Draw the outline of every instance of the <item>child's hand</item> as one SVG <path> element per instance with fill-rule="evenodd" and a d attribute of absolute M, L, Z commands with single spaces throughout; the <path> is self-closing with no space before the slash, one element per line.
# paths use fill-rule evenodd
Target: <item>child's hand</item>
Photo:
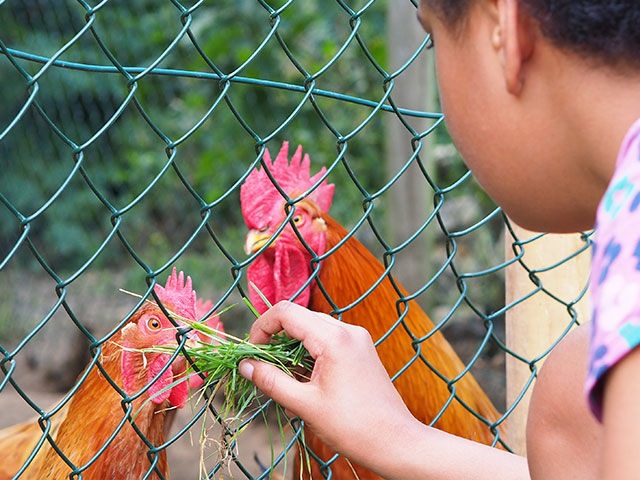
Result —
<path fill-rule="evenodd" d="M 369 333 L 363 328 L 342 323 L 327 315 L 313 312 L 293 303 L 280 302 L 260 317 L 252 327 L 249 340 L 253 343 L 267 344 L 273 335 L 283 330 L 291 337 L 301 340 L 316 362 L 309 381 L 303 382 L 296 380 L 272 365 L 252 360 L 246 360 L 240 363 L 240 373 L 254 382 L 257 387 L 296 416 L 301 417 L 324 443 L 357 463 L 371 464 L 372 459 L 376 463 L 389 455 L 390 446 L 388 439 L 397 438 L 399 432 L 406 432 L 408 426 L 419 423 L 411 415 L 394 387 L 378 357 Z"/>
<path fill-rule="evenodd" d="M 267 344 L 273 335 L 283 330 L 291 337 L 301 340 L 315 360 L 315 365 L 309 381 L 299 381 L 272 365 L 254 360 L 243 360 L 239 368 L 241 374 L 251 380 L 266 394 L 304 421 L 326 445 L 353 461 L 389 480 L 422 480 L 426 478 L 442 480 L 463 479 L 487 480 L 495 478 L 524 480 L 529 478 L 526 459 L 425 426 L 411 415 L 390 380 L 378 357 L 369 333 L 363 328 L 342 323 L 327 315 L 314 312 L 290 302 L 281 302 L 257 319 L 251 330 L 250 342 L 260 344 Z"/>

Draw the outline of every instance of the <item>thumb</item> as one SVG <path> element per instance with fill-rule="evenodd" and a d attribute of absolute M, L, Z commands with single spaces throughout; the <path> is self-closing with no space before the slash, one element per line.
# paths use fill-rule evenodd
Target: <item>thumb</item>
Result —
<path fill-rule="evenodd" d="M 276 366 L 263 362 L 249 359 L 245 359 L 240 362 L 238 366 L 238 372 L 244 377 L 249 380 L 266 395 L 271 398 L 285 408 L 295 413 L 299 411 L 299 407 L 302 403 L 304 384 L 288 375 Z"/>

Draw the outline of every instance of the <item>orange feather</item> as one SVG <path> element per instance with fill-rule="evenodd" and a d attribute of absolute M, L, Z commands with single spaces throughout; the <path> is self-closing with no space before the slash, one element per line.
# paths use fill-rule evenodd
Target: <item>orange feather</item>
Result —
<path fill-rule="evenodd" d="M 377 347 L 378 354 L 389 375 L 393 376 L 410 364 L 393 383 L 413 415 L 424 423 L 429 424 L 445 409 L 433 426 L 450 433 L 486 444 L 493 444 L 496 438 L 486 423 L 479 419 L 455 398 L 451 400 L 452 394 L 447 385 L 417 354 L 408 331 L 416 338 L 421 339 L 433 331 L 434 325 L 426 314 L 414 300 L 406 303 L 408 311 L 402 322 Z M 338 308 L 345 308 L 357 300 L 384 275 L 385 268 L 359 241 L 352 237 L 322 262 L 318 278 L 326 293 Z M 400 296 L 389 279 L 385 278 L 371 293 L 350 309 L 342 313 L 342 321 L 367 328 L 375 342 L 384 336 L 400 318 L 395 306 Z M 453 379 L 463 371 L 465 366 L 442 334 L 438 330 L 427 339 L 418 343 L 421 356 L 446 379 Z M 471 409 L 491 423 L 496 422 L 501 416 L 471 374 L 467 373 L 454 384 L 455 394 Z M 381 478 L 371 472 L 340 457 L 330 465 L 333 478 L 338 480 L 353 479 L 367 480 Z M 321 214 L 327 225 L 327 251 L 336 246 L 347 234 L 346 230 L 326 214 Z M 305 429 L 305 438 L 308 448 L 326 463 L 336 454 L 318 440 L 310 429 Z M 333 310 L 319 286 L 315 285 L 311 293 L 310 309 L 330 314 Z M 302 478 L 323 479 L 321 465 L 311 459 L 311 471 L 298 457 L 295 472 L 302 472 Z M 403 296 L 408 293 L 396 282 Z"/>
<path fill-rule="evenodd" d="M 106 443 L 123 419 L 124 413 L 120 403 L 122 398 L 97 368 L 93 367 L 85 380 L 65 407 L 52 417 L 51 437 L 60 451 L 76 466 L 82 466 L 88 463 Z M 138 480 L 144 476 L 151 464 L 147 457 L 148 447 L 137 434 L 128 420 L 106 449 L 89 467 L 82 471 L 82 478 L 86 480 L 96 480 L 108 478 L 122 480 Z M 5 458 L 0 469 L 0 480 L 11 479 L 22 466 L 43 436 L 43 431 L 35 420 L 10 427 L 0 432 L 0 455 Z M 67 478 L 72 470 L 46 439 L 37 454 L 20 478 L 44 480 L 55 480 Z M 135 423 L 152 445 L 164 445 L 164 424 L 167 404 L 148 402 L 136 418 Z M 111 379 L 122 388 L 123 382 L 121 368 L 121 331 L 112 340 L 104 344 L 100 362 Z M 169 474 L 165 449 L 158 453 L 158 469 L 168 480 Z M 157 306 L 146 304 L 131 318 L 133 323 L 146 312 L 157 310 L 158 315 L 163 315 Z M 148 397 L 144 394 L 133 401 L 133 414 Z M 155 479 L 161 478 L 155 473 L 148 478 Z"/>

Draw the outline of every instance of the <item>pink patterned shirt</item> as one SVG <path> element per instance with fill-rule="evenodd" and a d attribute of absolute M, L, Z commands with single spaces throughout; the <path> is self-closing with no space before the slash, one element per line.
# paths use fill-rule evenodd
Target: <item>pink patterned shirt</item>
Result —
<path fill-rule="evenodd" d="M 593 309 L 591 341 L 589 359 L 589 369 L 585 387 L 591 409 L 598 420 L 602 418 L 602 406 L 603 380 L 607 371 L 640 343 L 640 119 L 632 125 L 621 146 L 616 165 L 616 170 L 598 207 L 590 284 Z"/>

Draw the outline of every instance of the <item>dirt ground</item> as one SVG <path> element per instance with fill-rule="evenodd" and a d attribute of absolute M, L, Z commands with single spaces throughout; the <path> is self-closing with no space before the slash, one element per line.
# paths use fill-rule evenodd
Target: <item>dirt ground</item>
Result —
<path fill-rule="evenodd" d="M 168 448 L 169 462 L 172 480 L 199 480 L 200 446 L 199 441 L 200 423 L 191 428 L 191 436 L 188 432 Z M 256 478 L 262 471 L 255 458 L 259 459 L 263 464 L 268 464 L 270 460 L 270 454 L 269 438 L 262 421 L 257 421 L 255 425 L 243 433 L 239 439 L 239 458 L 244 467 Z M 9 386 L 0 395 L 0 429 L 35 417 L 32 408 Z M 53 405 L 60 399 L 60 395 L 48 392 L 40 392 L 30 391 L 28 395 L 39 405 Z M 192 412 L 186 406 L 183 410 L 179 411 L 171 432 L 175 433 L 192 418 Z M 237 479 L 246 478 L 236 467 L 231 467 L 232 476 Z M 232 478 L 227 473 L 224 478 Z M 207 452 L 212 455 L 213 450 Z"/>
<path fill-rule="evenodd" d="M 274 447 L 278 454 L 282 449 L 274 419 L 270 419 L 271 430 L 267 431 L 261 418 L 257 418 L 241 435 L 238 440 L 238 458 L 243 467 L 249 471 L 252 477 L 257 477 L 264 471 L 258 462 L 264 465 L 270 463 L 271 456 L 270 437 L 274 438 Z M 200 449 L 200 433 L 202 429 L 202 423 L 198 422 L 191 429 L 168 448 L 168 456 L 172 480 L 197 480 L 201 478 L 199 474 L 201 454 Z M 35 417 L 32 409 L 14 389 L 8 384 L 0 394 L 0 429 Z M 61 398 L 63 394 L 38 390 L 39 381 L 25 380 L 24 375 L 20 383 L 26 390 L 30 398 L 43 408 L 51 407 Z M 174 435 L 193 418 L 193 410 L 188 405 L 178 412 L 171 431 Z M 233 478 L 240 480 L 248 477 L 232 464 L 230 468 L 222 477 L 226 479 Z M 210 435 L 211 441 L 207 445 L 206 455 L 216 456 L 215 443 L 220 430 L 216 428 Z M 478 380 L 490 383 L 497 376 L 489 374 L 491 370 L 502 367 L 498 361 L 495 365 L 484 365 L 490 368 L 481 370 L 486 374 Z M 210 469 L 214 462 L 210 460 L 206 462 Z M 292 454 L 289 454 L 289 465 L 291 465 Z M 496 389 L 500 390 L 500 385 L 495 385 Z M 292 478 L 289 472 L 286 478 Z M 272 478 L 282 478 L 276 475 Z"/>
<path fill-rule="evenodd" d="M 16 356 L 16 369 L 11 376 L 39 407 L 47 410 L 57 403 L 75 382 L 78 375 L 89 362 L 89 343 L 61 308 L 58 310 L 46 326 L 28 341 Z M 0 339 L 5 332 L 5 338 L 0 344 L 11 352 L 30 332 L 35 330 L 38 321 L 45 317 L 57 300 L 50 281 L 20 271 L 8 273 L 11 287 L 0 300 Z M 87 274 L 84 282 L 80 283 L 69 297 L 69 304 L 82 323 L 94 334 L 99 337 L 108 333 L 114 324 L 114 320 L 123 318 L 136 301 L 119 292 L 118 285 L 124 285 L 124 279 L 119 276 L 111 277 L 111 284 L 104 284 L 105 276 Z M 172 480 L 197 480 L 199 476 L 201 423 L 196 423 L 188 432 L 167 448 Z M 271 453 L 268 433 L 261 418 L 256 420 L 238 439 L 238 457 L 243 466 L 254 476 L 258 476 L 262 471 L 255 457 L 265 464 L 270 464 Z M 0 429 L 35 417 L 34 411 L 16 391 L 11 384 L 6 384 L 0 393 Z M 171 431 L 174 435 L 194 417 L 188 405 L 178 412 Z M 236 468 L 231 468 L 235 479 L 247 478 Z M 206 455 L 216 455 L 211 441 Z M 219 434 L 217 430 L 210 435 L 215 439 Z M 13 333 L 13 338 L 6 335 L 10 329 Z M 0 371 L 0 384 L 5 379 Z M 209 460 L 207 465 L 213 465 L 213 461 Z"/>
<path fill-rule="evenodd" d="M 14 379 L 41 408 L 51 408 L 73 384 L 78 374 L 88 362 L 88 341 L 63 312 L 59 310 L 43 329 L 27 342 L 18 355 Z M 75 314 L 98 339 L 113 327 L 114 318 L 123 318 L 133 302 L 118 292 L 117 286 L 125 282 L 119 278 L 114 278 L 113 285 L 105 286 L 90 277 L 81 285 L 82 289 L 69 298 Z M 11 304 L 7 298 L 0 302 L 0 318 L 11 319 L 13 323 L 8 324 L 16 333 L 17 340 L 2 345 L 7 349 L 16 348 L 19 334 L 25 336 L 36 328 L 37 320 L 43 318 L 57 299 L 46 282 L 39 282 L 28 276 L 17 276 L 12 284 L 21 285 L 22 289 L 16 289 Z M 262 420 L 258 418 L 238 439 L 238 459 L 251 476 L 256 477 L 263 471 L 258 463 L 269 464 L 272 456 L 269 437 L 271 433 L 277 454 L 282 448 L 276 426 L 268 432 Z M 200 450 L 200 425 L 196 424 L 184 435 L 168 447 L 169 462 L 172 480 L 199 480 Z M 504 353 L 489 353 L 478 358 L 472 372 L 499 410 L 504 409 Z M 33 410 L 8 383 L 0 393 L 0 429 L 34 417 Z M 471 330 L 469 325 L 463 324 L 459 327 L 448 327 L 445 333 L 464 362 L 468 362 L 474 354 L 484 330 Z M 192 418 L 192 410 L 188 406 L 179 411 L 171 433 L 178 433 Z M 223 478 L 243 479 L 248 478 L 238 467 L 231 465 L 231 474 L 224 472 Z M 214 440 L 220 435 L 212 431 L 206 455 L 216 455 Z M 213 463 L 212 459 L 207 460 L 210 467 Z M 0 384 L 4 378 L 0 372 Z M 91 291 L 92 295 L 86 294 L 85 290 Z M 291 479 L 291 472 L 285 476 Z M 231 317 L 228 324 L 234 323 Z"/>

